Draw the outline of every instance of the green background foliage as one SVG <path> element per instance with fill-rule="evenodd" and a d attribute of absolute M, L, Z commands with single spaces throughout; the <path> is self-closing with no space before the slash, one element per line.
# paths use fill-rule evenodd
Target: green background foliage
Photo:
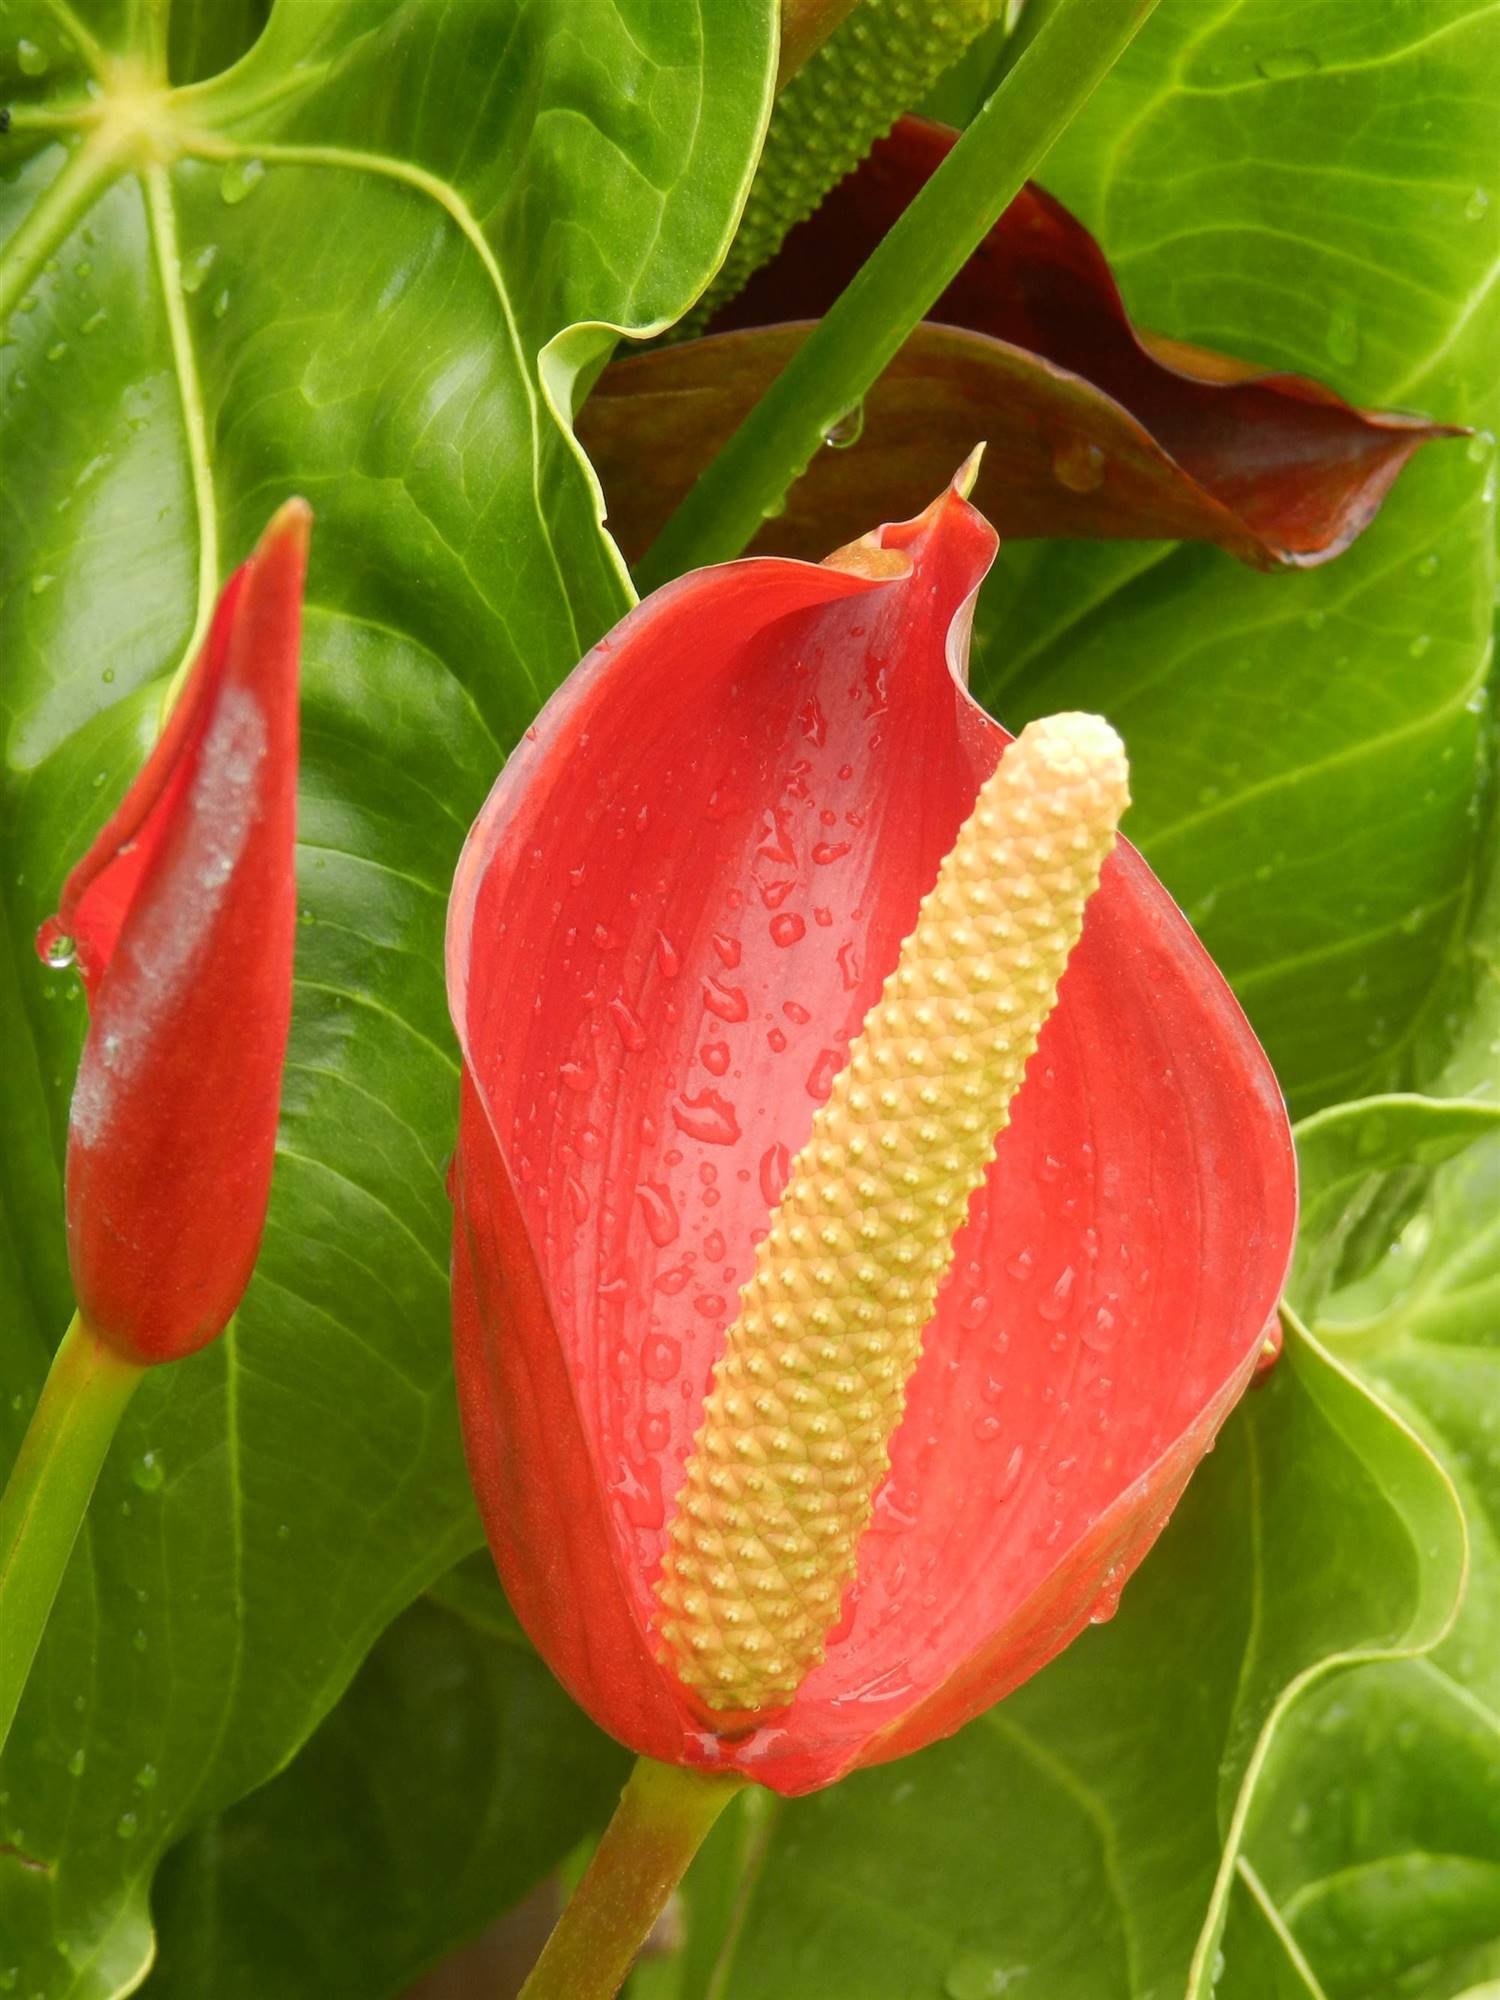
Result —
<path fill-rule="evenodd" d="M 0 1990 L 99 2000 L 147 1981 L 160 1998 L 386 1994 L 534 1883 L 604 1811 L 621 1759 L 560 1697 L 466 1557 L 479 1538 L 460 1458 L 446 1351 L 446 1160 L 457 1076 L 438 967 L 445 888 L 465 826 L 534 706 L 629 599 L 564 418 L 618 325 L 644 331 L 683 313 L 722 257 L 759 145 L 773 60 L 770 7 L 639 0 L 281 0 L 273 7 L 176 3 L 165 47 L 197 138 L 173 165 L 70 195 L 72 126 L 37 121 L 78 99 L 86 66 L 60 4 L 0 0 L 0 96 L 27 106 L 0 155 L 0 238 L 50 216 L 0 356 L 6 402 L 0 892 L 0 1197 L 0 1462 L 15 1445 L 68 1310 L 59 1164 L 82 1002 L 30 949 L 66 867 L 130 777 L 219 581 L 288 490 L 313 501 L 297 1009 L 266 1254 L 232 1337 L 145 1386 L 110 1461 L 0 1775 Z M 1266 578 L 1205 549 L 1053 544 L 1007 548 L 979 609 L 974 686 L 1007 723 L 1072 704 L 1103 709 L 1128 738 L 1138 798 L 1130 828 L 1235 982 L 1300 1113 L 1308 1201 L 1287 1358 L 1238 1413 L 1113 1620 L 953 1741 L 790 1807 L 753 1799 L 726 1817 L 687 1883 L 685 1950 L 636 1976 L 639 2000 L 1116 2000 L 1475 2000 L 1500 1969 L 1500 1144 L 1465 1097 L 1497 1098 L 1496 909 L 1482 899 L 1490 741 L 1484 690 L 1495 585 L 1493 444 L 1483 435 L 1421 454 L 1364 540 L 1325 570 Z M 1381 402 L 1492 428 L 1500 199 L 1493 187 L 1500 28 L 1481 0 L 1165 0 L 1042 176 L 1102 238 L 1138 321 Z M 106 53 L 157 46 L 150 0 L 74 6 Z"/>
<path fill-rule="evenodd" d="M 60 1152 L 83 1011 L 73 976 L 42 969 L 30 946 L 68 864 L 127 782 L 220 581 L 288 491 L 305 493 L 317 513 L 307 610 L 296 1005 L 273 1201 L 258 1274 L 230 1336 L 143 1386 L 107 1468 L 9 1747 L 0 1795 L 0 1989 L 90 1998 L 127 1991 L 149 1963 L 151 1874 L 172 1840 L 275 1773 L 329 1711 L 383 1627 L 480 1538 L 462 1464 L 448 1355 L 446 1162 L 458 1079 L 440 972 L 444 904 L 459 844 L 507 750 L 541 699 L 629 602 L 591 479 L 540 381 L 543 349 L 582 321 L 649 328 L 685 310 L 721 258 L 760 141 L 774 56 L 770 7 L 585 0 L 544 7 L 448 0 L 283 0 L 245 62 L 162 111 L 188 147 L 174 164 L 80 190 L 73 126 L 15 120 L 0 181 L 0 236 L 39 216 L 44 233 L 1 354 L 6 402 L 3 839 L 5 1061 L 4 1452 L 13 1450 L 70 1307 L 61 1234 Z M 66 117 L 84 67 L 64 8 L 9 0 L 0 16 L 0 94 Z M 252 8 L 175 15 L 173 50 L 208 68 L 254 27 Z M 78 6 L 103 52 L 150 51 L 157 9 Z M 549 358 L 551 394 L 609 344 L 597 330 Z M 559 1758 L 578 1732 L 552 1708 Z"/>

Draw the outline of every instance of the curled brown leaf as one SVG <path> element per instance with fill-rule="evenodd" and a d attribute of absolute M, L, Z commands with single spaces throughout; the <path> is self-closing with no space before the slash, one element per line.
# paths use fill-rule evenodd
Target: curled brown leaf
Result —
<path fill-rule="evenodd" d="M 1210 540 L 1244 562 L 1267 568 L 1316 565 L 1341 553 L 1370 523 L 1405 462 L 1427 440 L 1460 433 L 1412 415 L 1357 409 L 1325 385 L 1135 329 L 1099 244 L 1059 202 L 1032 184 L 1014 202 L 833 442 L 852 447 L 821 452 L 753 544 L 755 551 L 817 557 L 868 521 L 872 507 L 893 519 L 915 511 L 980 437 L 989 441 L 975 501 L 1006 538 L 1063 537 Z M 944 128 L 908 117 L 787 241 L 700 339 L 622 357 L 608 368 L 578 421 L 579 436 L 602 477 L 614 533 L 634 561 L 943 156 L 955 136 Z"/>

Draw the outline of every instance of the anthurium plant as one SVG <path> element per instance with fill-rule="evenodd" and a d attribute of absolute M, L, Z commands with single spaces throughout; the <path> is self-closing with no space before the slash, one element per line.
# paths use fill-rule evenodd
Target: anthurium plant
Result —
<path fill-rule="evenodd" d="M 1500 24 L 1475 1 L 1098 0 L 0 0 L 0 384 L 3 406 L 0 1118 L 0 1992 L 51 2000 L 361 2000 L 458 1994 L 584 2000 L 1489 2000 L 1500 1988 L 1500 933 L 1491 803 Z"/>

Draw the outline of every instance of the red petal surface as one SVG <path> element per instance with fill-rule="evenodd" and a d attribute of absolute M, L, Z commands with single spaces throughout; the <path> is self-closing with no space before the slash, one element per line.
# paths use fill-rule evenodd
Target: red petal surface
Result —
<path fill-rule="evenodd" d="M 191 1352 L 220 1332 L 238 1303 L 253 1265 L 266 1209 L 291 998 L 300 607 L 310 515 L 296 500 L 280 510 L 255 554 L 228 582 L 202 652 L 155 748 L 122 803 L 64 885 L 59 911 L 40 936 L 45 948 L 72 937 L 90 1003 L 90 1026 L 72 1102 L 67 1169 L 68 1242 L 79 1309 L 96 1329 L 140 1362 L 163 1361 Z"/>
<path fill-rule="evenodd" d="M 513 756 L 469 838 L 449 911 L 449 993 L 468 1068 L 457 1167 L 456 1352 L 468 1445 L 492 1546 L 517 1612 L 574 1695 L 614 1734 L 658 1758 L 737 1766 L 791 1793 L 947 1732 L 1041 1664 L 1119 1590 L 1250 1371 L 1286 1265 L 1295 1201 L 1290 1139 L 1275 1082 L 1234 1001 L 1163 890 L 1129 849 L 1113 857 L 986 1187 L 976 1199 L 920 1363 L 840 1630 L 794 1702 L 737 1744 L 719 1740 L 654 1655 L 652 1586 L 710 1374 L 771 1204 L 946 852 L 1009 737 L 971 702 L 963 683 L 969 608 L 996 544 L 982 517 L 950 491 L 918 520 L 881 531 L 911 568 L 881 580 L 785 561 L 746 561 L 688 575 L 645 602 L 587 657 Z"/>
<path fill-rule="evenodd" d="M 1425 441 L 1455 432 L 1402 414 L 1360 411 L 1311 379 L 1278 373 L 1134 330 L 1099 244 L 1055 198 L 1027 186 L 866 399 L 858 446 L 820 454 L 754 544 L 758 551 L 816 556 L 831 538 L 860 532 L 872 493 L 917 508 L 977 434 L 990 439 L 975 500 L 1005 537 L 1066 536 L 1206 539 L 1259 566 L 1329 561 L 1366 528 L 1408 457 Z M 632 561 L 648 546 L 674 506 L 947 152 L 954 133 L 908 117 L 786 242 L 781 251 L 714 320 L 709 338 L 622 358 L 609 369 L 579 418 L 579 433 L 609 495 L 612 526 Z"/>

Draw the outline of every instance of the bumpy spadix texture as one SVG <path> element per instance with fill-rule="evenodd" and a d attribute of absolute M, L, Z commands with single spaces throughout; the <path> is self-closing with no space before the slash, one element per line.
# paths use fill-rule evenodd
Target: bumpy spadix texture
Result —
<path fill-rule="evenodd" d="M 698 328 L 776 253 L 791 227 L 812 212 L 822 197 L 858 165 L 870 148 L 1005 11 L 1004 0 L 862 0 L 781 92 L 737 235 L 709 293 L 682 330 Z"/>
<path fill-rule="evenodd" d="M 661 1583 L 662 1634 L 676 1674 L 713 1710 L 755 1710 L 784 1703 L 823 1654 L 889 1462 L 889 1445 L 969 1200 L 982 1181 L 1056 992 L 1128 797 L 1124 749 L 1100 717 L 1063 714 L 1029 726 L 982 790 L 795 1165 L 730 1328 L 681 1493 Z"/>

